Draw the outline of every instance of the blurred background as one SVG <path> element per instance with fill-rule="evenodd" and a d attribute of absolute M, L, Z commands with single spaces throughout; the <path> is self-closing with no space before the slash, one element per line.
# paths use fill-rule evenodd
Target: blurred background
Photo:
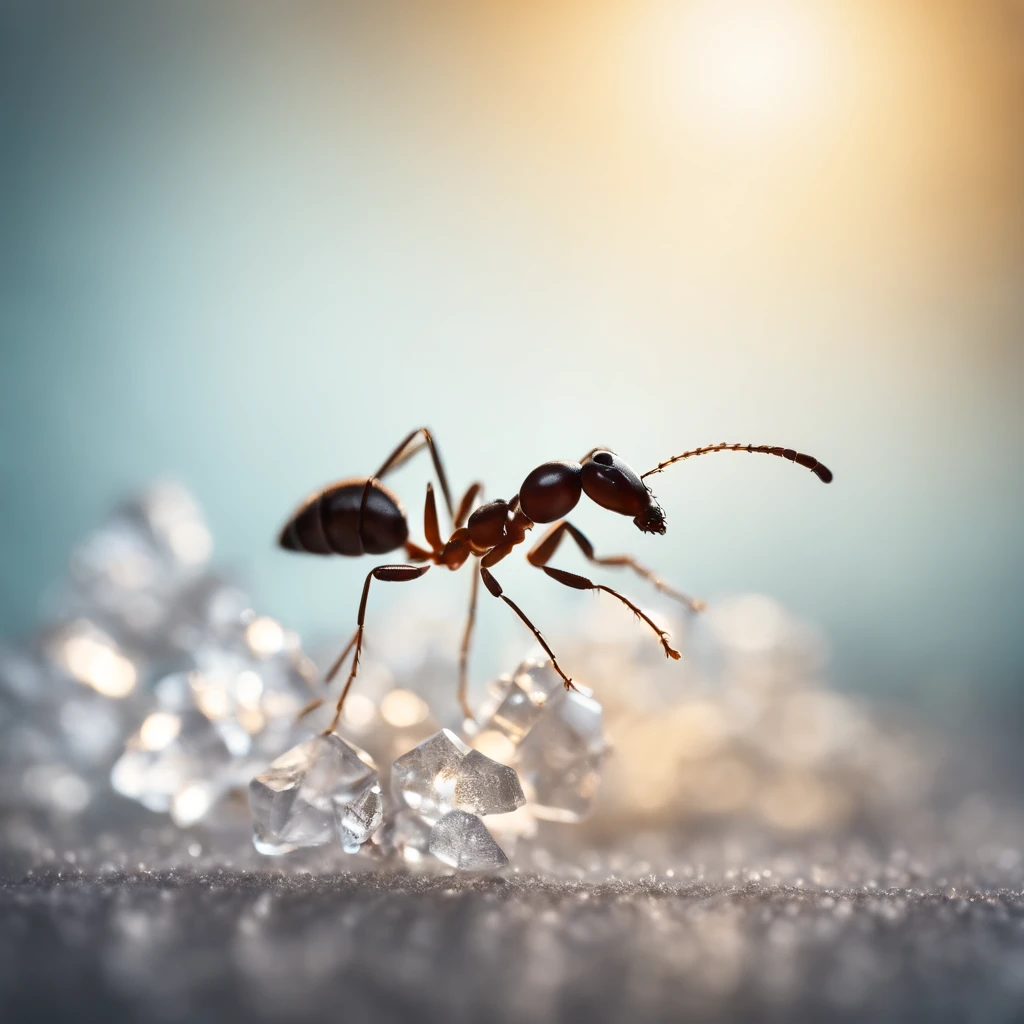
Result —
<path fill-rule="evenodd" d="M 208 512 L 219 559 L 234 568 L 263 608 L 312 641 L 350 631 L 367 561 L 301 558 L 274 549 L 275 532 L 304 494 L 335 478 L 371 473 L 406 432 L 425 423 L 435 431 L 456 491 L 481 478 L 489 496 L 510 497 L 533 466 L 607 444 L 642 471 L 689 447 L 722 440 L 791 445 L 820 457 L 837 475 L 830 489 L 779 460 L 719 456 L 678 465 L 653 481 L 670 522 L 667 537 L 641 536 L 628 521 L 583 502 L 573 518 L 603 552 L 631 551 L 682 588 L 712 600 L 742 591 L 770 594 L 829 637 L 836 682 L 949 717 L 998 713 L 1020 702 L 1024 549 L 1019 507 L 1024 488 L 1024 4 L 1016 0 L 701 0 L 674 3 L 304 4 L 275 12 L 252 4 L 142 5 L 96 1 L 83 4 L 5 4 L 0 42 L 0 479 L 0 635 L 17 636 L 35 624 L 74 544 L 122 496 L 161 476 L 184 481 Z M 514 558 L 498 576 L 558 648 L 586 596 L 562 590 Z M 474 677 L 499 671 L 502 639 L 520 629 L 506 610 L 483 597 Z M 437 571 L 416 585 L 422 605 L 462 612 L 470 579 Z M 428 462 L 420 457 L 394 477 L 418 534 Z M 372 620 L 413 589 L 380 587 L 373 596 Z M 640 580 L 622 587 L 649 602 Z"/>

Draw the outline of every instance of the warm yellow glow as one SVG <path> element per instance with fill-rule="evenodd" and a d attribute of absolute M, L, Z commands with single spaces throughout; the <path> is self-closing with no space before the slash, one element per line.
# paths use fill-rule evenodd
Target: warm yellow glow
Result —
<path fill-rule="evenodd" d="M 244 730 L 251 735 L 256 735 L 262 731 L 266 725 L 266 718 L 258 708 L 248 708 L 243 706 L 239 708 L 236 714 L 237 720 Z"/>
<path fill-rule="evenodd" d="M 693 801 L 700 809 L 709 813 L 725 813 L 742 809 L 754 791 L 755 775 L 753 768 L 735 756 L 704 761 L 698 765 L 690 781 Z"/>
<path fill-rule="evenodd" d="M 171 814 L 177 825 L 185 827 L 193 824 L 204 816 L 212 805 L 213 799 L 212 793 L 208 787 L 200 783 L 194 783 L 186 786 L 175 795 L 172 800 Z"/>
<path fill-rule="evenodd" d="M 760 793 L 759 810 L 766 821 L 779 828 L 797 830 L 807 830 L 833 827 L 844 820 L 849 812 L 848 799 L 842 789 L 810 774 L 794 774 L 786 774 L 768 783 Z"/>
<path fill-rule="evenodd" d="M 358 731 L 365 729 L 376 719 L 376 706 L 370 698 L 357 693 L 353 693 L 347 697 L 343 708 L 342 719 L 347 726 Z"/>
<path fill-rule="evenodd" d="M 284 644 L 284 630 L 278 622 L 271 618 L 264 616 L 255 619 L 247 628 L 246 635 L 249 644 L 254 653 L 261 657 L 268 657 L 281 651 Z"/>
<path fill-rule="evenodd" d="M 425 702 L 416 694 L 406 689 L 394 689 L 385 695 L 380 704 L 380 712 L 385 721 L 398 728 L 405 728 L 418 724 L 424 720 L 429 713 L 429 709 Z"/>
<path fill-rule="evenodd" d="M 163 749 L 167 746 L 177 737 L 180 730 L 180 721 L 177 715 L 164 712 L 154 712 L 143 721 L 139 733 L 139 746 L 146 750 L 154 751 Z"/>
<path fill-rule="evenodd" d="M 516 748 L 514 743 L 502 733 L 492 728 L 481 732 L 470 740 L 472 746 L 481 753 L 495 761 L 504 764 L 510 764 L 515 754 Z"/>
<path fill-rule="evenodd" d="M 809 4 L 800 0 L 704 0 L 684 7 L 677 30 L 673 78 L 684 102 L 699 116 L 712 119 L 726 132 L 770 120 L 775 121 L 802 113 L 814 102 L 828 72 L 828 54 L 822 23 L 824 4 Z"/>
<path fill-rule="evenodd" d="M 703 758 L 717 751 L 721 745 L 725 736 L 727 724 L 721 709 L 715 704 L 709 701 L 691 701 L 673 710 L 671 715 L 673 727 L 672 731 L 681 757 L 689 760 Z"/>
<path fill-rule="evenodd" d="M 102 695 L 113 698 L 124 698 L 136 687 L 137 675 L 134 664 L 117 650 L 113 643 L 100 636 L 81 633 L 67 638 L 60 652 L 62 662 L 72 676 L 80 682 L 90 686 Z"/>
<path fill-rule="evenodd" d="M 192 673 L 190 677 L 190 684 L 196 704 L 205 716 L 212 720 L 226 717 L 232 711 L 227 690 L 222 681 L 208 677 L 199 673 Z"/>

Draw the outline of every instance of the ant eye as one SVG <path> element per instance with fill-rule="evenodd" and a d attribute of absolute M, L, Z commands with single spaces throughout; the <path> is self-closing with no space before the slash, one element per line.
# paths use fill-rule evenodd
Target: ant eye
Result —
<path fill-rule="evenodd" d="M 653 501 L 651 494 L 636 472 L 623 459 L 608 451 L 602 450 L 597 452 L 582 465 L 581 478 L 582 489 L 590 498 L 605 509 L 635 518 L 646 513 Z"/>

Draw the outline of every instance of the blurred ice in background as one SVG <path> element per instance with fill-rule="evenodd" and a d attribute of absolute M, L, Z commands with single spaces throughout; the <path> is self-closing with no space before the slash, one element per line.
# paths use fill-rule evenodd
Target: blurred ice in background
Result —
<path fill-rule="evenodd" d="M 371 472 L 406 431 L 424 423 L 434 428 L 456 489 L 482 477 L 491 496 L 510 497 L 533 465 L 608 444 L 641 469 L 695 444 L 724 440 L 791 444 L 817 455 L 837 472 L 831 489 L 778 460 L 721 456 L 675 467 L 655 481 L 670 522 L 666 538 L 640 536 L 630 522 L 583 503 L 573 518 L 603 552 L 630 550 L 682 588 L 712 600 L 750 591 L 770 594 L 829 638 L 838 682 L 964 719 L 1020 701 L 1024 543 L 1020 531 L 1024 298 L 1024 5 L 1017 0 L 694 0 L 688 3 L 421 5 L 308 4 L 275 12 L 250 4 L 140 6 L 124 2 L 5 5 L 0 34 L 0 480 L 0 634 L 30 630 L 73 545 L 122 496 L 162 473 L 184 480 L 208 512 L 219 556 L 235 567 L 265 611 L 312 640 L 349 631 L 366 562 L 293 558 L 271 545 L 278 526 L 304 494 L 330 479 Z M 575 641 L 585 596 L 564 591 L 513 558 L 502 565 L 501 581 L 562 650 Z M 376 590 L 368 633 L 379 644 L 388 606 L 407 599 L 461 613 L 469 577 L 433 572 L 415 587 Z M 484 594 L 473 674 L 478 684 L 508 667 L 499 650 L 521 627 Z M 417 532 L 427 465 L 416 460 L 396 478 Z M 622 580 L 623 588 L 648 603 L 642 583 Z"/>

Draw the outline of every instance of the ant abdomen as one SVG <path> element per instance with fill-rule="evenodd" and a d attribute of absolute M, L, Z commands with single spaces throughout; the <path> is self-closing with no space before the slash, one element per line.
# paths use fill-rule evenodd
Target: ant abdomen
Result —
<path fill-rule="evenodd" d="M 282 548 L 314 554 L 356 556 L 368 553 L 383 554 L 402 547 L 408 538 L 408 525 L 402 504 L 395 494 L 377 480 L 373 480 L 361 517 L 360 508 L 367 481 L 366 477 L 348 479 L 332 485 L 308 498 L 291 517 L 280 534 L 279 543 Z"/>

